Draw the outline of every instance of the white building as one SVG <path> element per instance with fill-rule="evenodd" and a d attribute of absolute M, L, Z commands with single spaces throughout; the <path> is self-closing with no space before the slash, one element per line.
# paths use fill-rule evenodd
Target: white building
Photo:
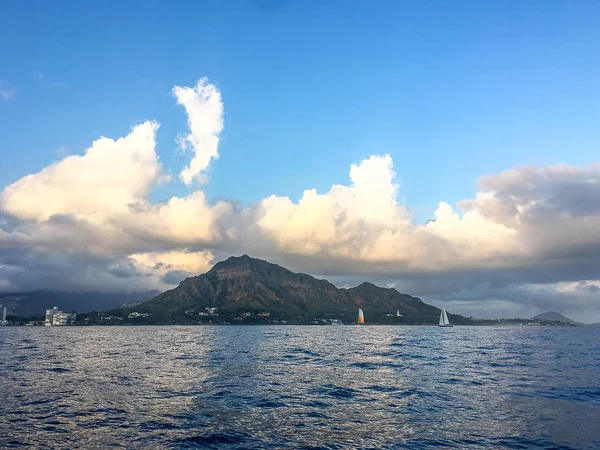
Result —
<path fill-rule="evenodd" d="M 61 326 L 66 325 L 71 322 L 75 319 L 76 315 L 67 313 L 60 311 L 55 305 L 55 307 L 46 311 L 45 326 Z"/>
<path fill-rule="evenodd" d="M 129 319 L 143 317 L 147 317 L 151 315 L 149 313 L 131 312 L 128 316 Z"/>

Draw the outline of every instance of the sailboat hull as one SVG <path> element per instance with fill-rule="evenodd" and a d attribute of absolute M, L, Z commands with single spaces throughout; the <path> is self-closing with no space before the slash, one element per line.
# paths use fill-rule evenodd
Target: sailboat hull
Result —
<path fill-rule="evenodd" d="M 444 324 L 440 325 L 437 326 L 441 327 L 453 327 L 453 325 L 449 324 Z"/>

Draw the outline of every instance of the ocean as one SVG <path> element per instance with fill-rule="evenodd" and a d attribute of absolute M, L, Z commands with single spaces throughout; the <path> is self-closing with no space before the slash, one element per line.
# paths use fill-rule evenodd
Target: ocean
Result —
<path fill-rule="evenodd" d="M 410 327 L 368 326 L 203 326 L 101 327 L 0 327 L 0 448 L 95 448 L 103 446 L 126 448 L 330 448 L 546 448 L 577 449 L 600 448 L 600 328 L 538 327 Z"/>

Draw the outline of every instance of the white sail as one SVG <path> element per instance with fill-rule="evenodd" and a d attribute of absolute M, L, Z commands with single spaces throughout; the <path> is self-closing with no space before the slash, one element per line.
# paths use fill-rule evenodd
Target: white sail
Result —
<path fill-rule="evenodd" d="M 358 323 L 360 324 L 364 324 L 364 315 L 362 309 L 359 308 L 358 315 Z"/>
<path fill-rule="evenodd" d="M 452 326 L 449 322 L 447 314 L 445 308 L 442 308 L 441 312 L 440 313 L 439 326 L 442 327 L 452 327 Z"/>

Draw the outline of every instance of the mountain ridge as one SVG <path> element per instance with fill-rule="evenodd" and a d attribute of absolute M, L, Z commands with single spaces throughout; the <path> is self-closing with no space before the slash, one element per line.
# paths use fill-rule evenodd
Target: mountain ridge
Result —
<path fill-rule="evenodd" d="M 557 312 L 551 311 L 547 311 L 549 312 L 541 313 L 531 318 L 534 320 L 541 320 L 559 322 L 569 323 L 577 325 L 587 325 L 582 323 L 575 321 Z"/>
<path fill-rule="evenodd" d="M 206 318 L 204 311 L 210 310 L 219 311 L 206 320 L 225 321 L 238 320 L 242 317 L 270 317 L 294 323 L 311 323 L 315 318 L 338 319 L 347 322 L 356 321 L 357 308 L 363 308 L 368 323 L 438 324 L 440 310 L 410 295 L 401 293 L 395 289 L 379 287 L 367 281 L 350 288 L 338 288 L 326 279 L 319 279 L 307 274 L 293 272 L 282 266 L 246 255 L 230 257 L 217 263 L 206 273 L 185 279 L 175 288 L 165 292 L 136 307 L 111 312 L 121 318 L 130 313 L 143 314 L 146 322 L 159 323 L 195 323 Z M 450 314 L 450 320 L 457 324 L 473 323 L 472 319 Z M 399 310 L 401 317 L 395 315 Z"/>

